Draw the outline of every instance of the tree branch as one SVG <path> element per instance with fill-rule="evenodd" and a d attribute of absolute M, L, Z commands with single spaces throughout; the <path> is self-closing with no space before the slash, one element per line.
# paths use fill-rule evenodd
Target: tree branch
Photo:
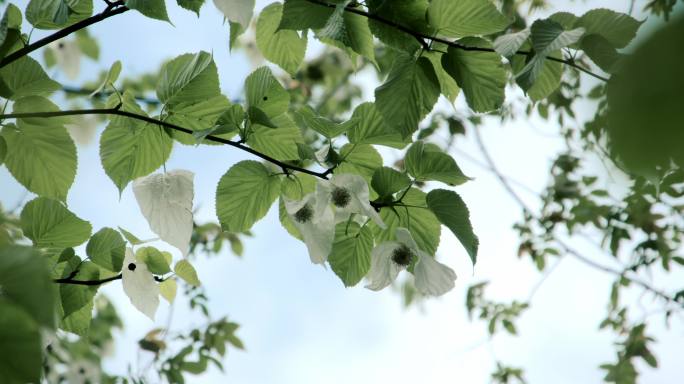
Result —
<path fill-rule="evenodd" d="M 73 276 L 68 277 L 60 279 L 54 279 L 53 282 L 59 284 L 67 284 L 78 285 L 95 286 L 105 284 L 105 283 L 117 280 L 122 279 L 122 274 L 118 274 L 118 275 L 103 279 L 86 281 L 82 280 L 73 280 Z"/>
<path fill-rule="evenodd" d="M 346 6 L 344 11 L 356 14 L 392 27 L 409 35 L 418 40 L 422 47 L 426 50 L 431 50 L 430 45 L 425 41 L 427 40 L 435 42 L 439 42 L 455 48 L 467 51 L 496 52 L 493 48 L 487 48 L 466 46 L 455 41 L 451 41 L 446 39 L 428 35 L 411 29 L 395 22 L 384 18 L 378 15 L 350 6 Z M 579 65 L 572 59 L 561 59 L 550 56 L 546 56 L 547 60 L 558 62 L 574 68 L 606 83 L 609 79 L 603 76 L 597 74 Z M 322 0 L 305 0 L 311 3 L 330 8 L 336 8 L 338 4 L 332 4 Z M 531 51 L 516 51 L 516 55 L 520 55 L 529 56 Z"/>
<path fill-rule="evenodd" d="M 73 95 L 82 95 L 87 96 L 91 95 L 95 91 L 92 89 L 88 89 L 66 86 L 62 86 L 62 92 Z M 146 104 L 152 106 L 156 106 L 162 103 L 157 99 L 140 96 L 134 96 L 135 100 Z M 115 92 L 109 91 L 104 90 L 97 93 L 94 97 L 105 98 L 113 94 Z"/>
<path fill-rule="evenodd" d="M 125 5 L 123 0 L 119 1 L 108 3 L 107 7 L 101 12 L 58 31 L 42 39 L 28 45 L 10 54 L 1 60 L 0 61 L 0 68 L 4 67 L 9 64 L 48 44 L 72 33 L 82 29 L 115 15 L 120 14 L 129 10 Z"/>
<path fill-rule="evenodd" d="M 561 239 L 555 238 L 555 242 L 568 254 L 572 256 L 579 261 L 595 269 L 626 279 L 626 280 L 639 286 L 658 297 L 670 303 L 675 303 L 681 306 L 672 296 L 664 292 L 637 278 L 628 276 L 629 267 L 622 271 L 600 264 L 583 255 Z M 525 203 L 508 182 L 506 178 L 500 171 L 494 162 L 486 147 L 478 130 L 476 128 L 475 135 L 479 147 L 490 169 L 495 175 L 508 194 L 527 212 L 532 219 L 540 223 L 539 218 L 535 217 L 532 212 Z"/>
<path fill-rule="evenodd" d="M 10 118 L 46 118 L 62 116 L 83 115 L 115 115 L 127 117 L 192 135 L 194 131 L 174 124 L 146 116 L 137 114 L 130 112 L 121 110 L 120 105 L 114 108 L 96 109 L 86 109 L 46 112 L 33 112 L 4 114 L 0 115 L 0 120 Z M 314 176 L 319 178 L 326 179 L 332 172 L 335 168 L 330 168 L 322 172 L 318 172 L 286 163 L 251 148 L 241 143 L 211 135 L 207 135 L 205 139 L 211 141 L 231 146 L 251 154 L 278 166 L 285 170 L 289 170 L 296 171 Z"/>

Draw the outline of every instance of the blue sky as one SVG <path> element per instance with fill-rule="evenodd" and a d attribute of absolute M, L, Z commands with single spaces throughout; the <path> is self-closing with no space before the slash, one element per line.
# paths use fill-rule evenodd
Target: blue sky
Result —
<path fill-rule="evenodd" d="M 443 231 L 438 257 L 458 273 L 457 287 L 441 298 L 428 300 L 421 308 L 403 309 L 399 295 L 388 290 L 377 293 L 358 287 L 346 290 L 332 271 L 311 264 L 303 244 L 288 235 L 280 226 L 275 208 L 253 228 L 254 237 L 246 240 L 244 257 L 239 259 L 226 252 L 216 257 L 201 257 L 194 263 L 209 296 L 213 317 L 227 316 L 243 325 L 238 334 L 246 344 L 247 352 L 230 351 L 225 361 L 225 374 L 213 369 L 198 380 L 204 383 L 361 383 L 391 382 L 398 383 L 487 383 L 495 359 L 525 367 L 529 383 L 578 383 L 599 382 L 603 376 L 597 365 L 613 360 L 613 334 L 598 331 L 612 279 L 569 258 L 563 260 L 534 296 L 531 309 L 517 322 L 520 337 L 500 336 L 489 342 L 485 324 L 468 321 L 464 303 L 465 291 L 472 282 L 490 280 L 489 296 L 498 300 L 525 300 L 541 278 L 528 260 L 517 259 L 517 236 L 510 226 L 520 218 L 520 209 L 490 174 L 460 153 L 482 158 L 472 137 L 459 140 L 455 156 L 463 171 L 476 179 L 457 189 L 470 208 L 472 221 L 481 243 L 478 264 L 473 271 L 465 251 L 450 233 Z M 188 52 L 211 51 L 219 69 L 222 90 L 231 98 L 240 97 L 243 79 L 253 70 L 242 53 L 228 54 L 228 30 L 211 2 L 203 6 L 200 19 L 169 2 L 169 14 L 175 26 L 150 20 L 132 12 L 106 20 L 91 29 L 101 45 L 100 63 L 83 62 L 81 81 L 89 79 L 119 58 L 123 63 L 123 76 L 156 70 L 161 61 Z M 539 191 L 548 182 L 548 168 L 553 155 L 562 148 L 555 125 L 536 119 L 501 124 L 492 122 L 481 133 L 502 172 Z M 140 212 L 129 186 L 121 196 L 101 168 L 97 142 L 79 148 L 79 166 L 76 181 L 69 194 L 69 208 L 95 228 L 123 226 L 143 238 L 154 237 Z M 217 181 L 235 161 L 253 158 L 227 147 L 188 147 L 176 145 L 166 168 L 195 171 L 195 202 L 198 222 L 214 221 L 214 197 Z M 170 307 L 163 302 L 154 324 L 131 306 L 118 281 L 99 290 L 113 300 L 126 325 L 105 365 L 111 373 L 125 373 L 129 363 L 134 371 L 146 366 L 151 356 L 137 351 L 137 340 L 152 328 L 166 326 Z M 655 372 L 640 364 L 644 383 L 679 383 L 684 372 L 680 356 L 684 327 L 675 321 L 667 333 L 656 317 L 651 330 L 660 343 L 656 349 L 661 368 Z M 0 168 L 0 200 L 6 208 L 30 198 L 4 168 Z M 205 323 L 200 317 L 190 313 L 183 301 L 176 303 L 171 322 L 172 328 L 183 329 Z M 557 9 L 578 12 L 603 5 L 624 12 L 626 1 L 567 2 L 557 1 Z M 613 262 L 582 241 L 573 245 L 607 266 Z M 520 190 L 530 206 L 539 204 L 535 196 Z M 351 78 L 367 84 L 372 77 L 362 73 Z M 665 287 L 682 275 L 655 281 Z M 456 104 L 456 111 L 465 112 L 462 96 Z M 400 155 L 387 152 L 386 165 Z M 372 100 L 372 86 L 366 90 L 366 100 Z M 72 84 L 55 71 L 55 79 Z M 160 247 L 178 253 L 174 249 L 158 242 Z M 451 108 L 441 99 L 439 108 Z"/>

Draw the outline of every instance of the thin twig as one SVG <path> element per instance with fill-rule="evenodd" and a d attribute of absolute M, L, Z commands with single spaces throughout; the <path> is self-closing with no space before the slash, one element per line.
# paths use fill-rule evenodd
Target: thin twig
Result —
<path fill-rule="evenodd" d="M 11 118 L 46 118 L 62 116 L 83 115 L 115 115 L 127 117 L 192 135 L 194 131 L 190 129 L 143 115 L 121 110 L 119 105 L 115 108 L 93 109 L 85 109 L 45 112 L 12 113 L 0 115 L 0 120 Z M 283 162 L 238 142 L 233 141 L 216 136 L 208 135 L 205 139 L 211 141 L 231 146 L 249 153 L 274 164 L 282 168 L 307 174 L 320 178 L 325 179 L 332 173 L 333 167 L 322 172 L 318 172 Z"/>
<path fill-rule="evenodd" d="M 92 16 L 60 30 L 42 39 L 28 45 L 8 55 L 0 61 L 0 68 L 4 67 L 9 64 L 52 42 L 67 36 L 72 33 L 108 18 L 125 12 L 130 9 L 125 6 L 123 1 L 118 1 L 107 4 L 109 5 L 100 13 Z"/>
<path fill-rule="evenodd" d="M 442 43 L 454 48 L 467 51 L 492 52 L 497 52 L 492 48 L 488 48 L 467 46 L 457 42 L 433 36 L 419 32 L 390 20 L 384 18 L 378 15 L 350 6 L 346 6 L 344 11 L 356 14 L 389 26 L 408 34 L 417 40 L 426 51 L 431 50 L 430 45 L 426 40 Z M 547 60 L 558 62 L 574 68 L 600 80 L 607 82 L 609 79 L 593 72 L 579 65 L 572 59 L 563 59 L 550 56 L 545 56 Z M 311 3 L 330 8 L 336 8 L 338 4 L 333 4 L 320 0 L 306 0 Z M 520 50 L 514 54 L 518 55 L 528 56 L 533 52 Z"/>

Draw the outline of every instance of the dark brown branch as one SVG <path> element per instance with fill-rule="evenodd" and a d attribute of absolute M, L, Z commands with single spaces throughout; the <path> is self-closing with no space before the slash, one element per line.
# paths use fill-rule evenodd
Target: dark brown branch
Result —
<path fill-rule="evenodd" d="M 181 132 L 192 135 L 195 131 L 174 124 L 146 116 L 137 114 L 131 112 L 120 110 L 120 105 L 114 108 L 96 109 L 87 109 L 47 112 L 35 112 L 6 114 L 0 115 L 0 120 L 12 118 L 46 118 L 62 116 L 83 115 L 115 115 L 127 117 L 135 119 Z M 251 148 L 241 143 L 211 135 L 207 135 L 205 139 L 211 141 L 231 146 L 249 153 L 278 166 L 285 170 L 296 171 L 324 179 L 333 172 L 333 167 L 322 172 L 318 172 L 286 163 Z"/>
<path fill-rule="evenodd" d="M 451 41 L 446 39 L 428 35 L 411 29 L 395 22 L 384 18 L 378 15 L 351 6 L 347 6 L 344 11 L 356 14 L 389 26 L 408 34 L 418 40 L 424 49 L 430 50 L 430 47 L 426 40 L 442 43 L 455 48 L 467 51 L 496 52 L 493 48 L 489 48 L 466 46 L 455 41 Z M 571 59 L 562 59 L 546 55 L 546 59 L 565 64 L 600 80 L 607 82 L 609 79 L 593 72 L 577 64 Z M 338 4 L 333 4 L 320 0 L 307 0 L 308 2 L 322 6 L 332 8 L 336 8 Z M 527 56 L 532 53 L 529 51 L 517 51 L 516 55 L 523 55 Z"/>
<path fill-rule="evenodd" d="M 54 279 L 53 282 L 59 284 L 67 284 L 78 285 L 95 286 L 105 284 L 105 283 L 117 280 L 122 279 L 122 274 L 118 274 L 118 275 L 103 279 L 86 281 L 82 280 L 73 280 L 73 276 L 60 279 Z"/>
<path fill-rule="evenodd" d="M 28 45 L 10 54 L 1 60 L 0 61 L 0 68 L 5 66 L 48 44 L 72 33 L 82 29 L 115 15 L 120 14 L 129 10 L 130 9 L 125 6 L 123 1 L 118 1 L 114 2 L 108 3 L 107 7 L 101 12 L 58 31 L 42 39 Z"/>
<path fill-rule="evenodd" d="M 87 89 L 67 86 L 63 86 L 62 91 L 67 94 L 74 95 L 80 95 L 87 96 L 91 95 L 95 91 L 92 89 Z M 156 106 L 162 103 L 158 100 L 153 98 L 149 98 L 140 96 L 134 96 L 135 100 L 146 104 L 152 106 Z M 94 95 L 94 97 L 105 98 L 113 94 L 115 92 L 109 91 L 104 91 L 104 90 Z"/>

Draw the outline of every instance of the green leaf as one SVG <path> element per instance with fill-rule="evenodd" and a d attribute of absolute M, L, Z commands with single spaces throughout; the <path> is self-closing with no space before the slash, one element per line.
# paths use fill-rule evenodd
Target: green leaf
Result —
<path fill-rule="evenodd" d="M 23 310 L 0 296 L 0 341 L 2 348 L 0 354 L 0 375 L 7 384 L 35 383 L 40 382 L 42 374 L 42 364 L 43 360 L 40 329 L 34 320 Z"/>
<path fill-rule="evenodd" d="M 531 33 L 530 28 L 526 28 L 520 31 L 499 36 L 493 43 L 493 47 L 498 54 L 504 57 L 511 57 L 515 55 L 525 43 L 528 39 Z"/>
<path fill-rule="evenodd" d="M 49 272 L 44 259 L 34 248 L 16 245 L 0 246 L 0 285 L 2 289 L 2 300 L 7 303 L 11 303 L 26 312 L 36 322 L 42 326 L 53 329 L 55 325 L 54 302 L 55 285 L 51 281 Z M 0 318 L 5 311 L 4 306 L 0 313 Z M 3 351 L 5 346 L 3 342 Z"/>
<path fill-rule="evenodd" d="M 476 112 L 486 112 L 498 109 L 503 103 L 505 96 L 504 90 L 506 85 L 507 75 L 500 57 L 496 52 L 468 51 L 449 46 L 447 53 L 442 56 L 442 64 L 444 68 L 456 81 L 463 91 L 469 106 Z M 465 38 L 458 41 L 463 45 L 473 47 L 492 48 L 490 43 L 480 38 Z"/>
<path fill-rule="evenodd" d="M 257 107 L 251 106 L 248 109 L 247 114 L 250 124 L 256 125 L 254 124 L 265 126 L 265 127 L 275 129 L 277 127 L 265 113 Z"/>
<path fill-rule="evenodd" d="M 165 121 L 197 132 L 209 129 L 213 129 L 222 115 L 233 110 L 230 101 L 223 95 L 219 94 L 213 97 L 204 99 L 198 102 L 185 102 L 176 104 L 169 108 Z M 201 143 L 208 144 L 216 144 L 208 141 L 197 140 L 194 136 L 183 132 L 173 131 L 172 135 L 178 142 L 188 145 L 196 145 Z M 233 135 L 218 135 L 223 138 L 229 138 Z M 212 131 L 212 134 L 216 133 Z"/>
<path fill-rule="evenodd" d="M 93 7 L 93 0 L 31 0 L 27 6 L 25 14 L 27 20 L 35 27 L 39 29 L 58 29 L 66 27 L 84 19 L 92 15 Z"/>
<path fill-rule="evenodd" d="M 374 103 L 367 102 L 359 105 L 354 111 L 349 123 L 350 126 L 347 134 L 349 141 L 354 144 L 376 144 L 400 149 L 406 146 L 410 142 L 410 138 L 402 139 L 402 135 L 385 122 L 385 121 Z"/>
<path fill-rule="evenodd" d="M 51 247 L 58 248 L 74 247 L 88 240 L 92 229 L 89 223 L 79 218 L 67 209 L 63 204 L 56 200 L 42 197 L 38 197 L 25 205 L 21 213 L 21 227 L 25 236 L 32 240 L 35 246 L 41 248 L 47 248 Z"/>
<path fill-rule="evenodd" d="M 623 54 L 618 53 L 608 40 L 602 36 L 597 34 L 593 34 L 584 37 L 580 43 L 580 47 L 591 60 L 603 70 L 609 73 L 615 73 L 619 71 L 621 62 L 624 58 Z"/>
<path fill-rule="evenodd" d="M 100 141 L 100 156 L 104 170 L 117 187 L 121 193 L 128 183 L 136 178 L 148 175 L 161 166 L 169 157 L 173 142 L 167 132 L 158 126 L 127 117 L 114 116 L 102 134 Z M 124 92 L 122 110 L 145 116 L 144 111 L 136 104 L 133 95 Z M 114 94 L 107 104 L 111 105 L 119 100 Z"/>
<path fill-rule="evenodd" d="M 255 125 L 251 126 L 252 132 L 248 137 L 246 142 L 249 146 L 262 153 L 266 154 L 279 160 L 291 160 L 298 159 L 298 152 L 297 143 L 302 143 L 301 131 L 287 113 L 285 113 L 270 120 L 279 128 L 274 129 L 259 125 Z"/>
<path fill-rule="evenodd" d="M 199 17 L 200 8 L 201 8 L 205 1 L 206 0 L 176 0 L 178 5 L 185 9 L 186 9 L 195 13 Z"/>
<path fill-rule="evenodd" d="M 442 52 L 431 51 L 423 53 L 423 56 L 429 59 L 433 66 L 439 82 L 441 92 L 450 102 L 454 103 L 461 90 L 455 80 L 443 69 L 441 62 Z M 435 48 L 444 51 L 448 48 L 443 44 L 434 44 Z"/>
<path fill-rule="evenodd" d="M 301 37 L 297 32 L 289 30 L 278 30 L 278 26 L 282 15 L 282 4 L 278 3 L 273 3 L 262 10 L 258 18 L 256 26 L 256 42 L 257 46 L 266 59 L 278 65 L 290 74 L 294 76 L 303 60 L 307 45 L 306 34 Z"/>
<path fill-rule="evenodd" d="M 581 27 L 586 30 L 586 35 L 597 34 L 602 36 L 615 48 L 623 48 L 631 42 L 635 36 L 643 21 L 639 21 L 626 14 L 620 13 L 607 9 L 594 9 L 587 12 L 578 19 L 575 24 L 575 28 Z"/>
<path fill-rule="evenodd" d="M 70 332 L 83 337 L 88 335 L 92 318 L 94 304 L 92 299 L 90 302 L 78 310 L 62 318 L 60 323 L 59 328 L 65 331 Z"/>
<path fill-rule="evenodd" d="M 671 169 L 673 160 L 680 168 L 684 163 L 684 154 L 681 150 L 681 144 L 684 139 L 684 132 L 681 128 L 684 120 L 684 93 L 684 66 L 681 65 L 684 55 L 681 48 L 684 44 L 684 19 L 680 18 L 668 23 L 649 37 L 630 55 L 624 60 L 620 69 L 611 79 L 608 85 L 608 110 L 607 131 L 611 153 L 626 168 L 641 175 L 652 175 L 665 169 Z"/>
<path fill-rule="evenodd" d="M 538 74 L 536 79 L 530 88 L 526 91 L 528 96 L 534 101 L 538 101 L 544 99 L 549 96 L 560 87 L 563 70 L 563 64 L 559 62 L 548 60 L 540 60 L 539 63 L 541 70 Z M 516 55 L 510 58 L 511 66 L 514 72 L 521 72 L 526 65 L 525 61 L 528 56 Z M 557 51 L 546 55 L 552 57 L 562 59 L 561 51 Z M 529 49 L 530 45 L 526 42 L 522 49 Z"/>
<path fill-rule="evenodd" d="M 380 215 L 387 227 L 383 230 L 372 224 L 373 232 L 376 242 L 379 243 L 384 241 L 395 240 L 395 232 L 398 227 L 403 227 L 409 229 L 419 248 L 433 256 L 438 248 L 440 240 L 441 227 L 440 223 L 433 213 L 427 207 L 425 197 L 425 193 L 415 188 L 411 188 L 401 201 L 408 206 L 385 207 L 381 208 Z"/>
<path fill-rule="evenodd" d="M 410 179 L 406 174 L 389 167 L 380 167 L 374 173 L 371 182 L 372 188 L 382 197 L 391 197 L 392 195 L 409 187 L 411 183 Z"/>
<path fill-rule="evenodd" d="M 22 14 L 18 7 L 10 3 L 6 8 L 2 18 L 0 21 L 0 46 L 4 44 L 8 36 L 9 30 L 14 30 L 20 32 L 21 28 L 22 20 Z"/>
<path fill-rule="evenodd" d="M 311 129 L 319 133 L 329 139 L 339 136 L 349 129 L 352 124 L 348 123 L 338 124 L 323 117 L 317 115 L 310 106 L 304 106 L 295 113 L 295 117 L 297 119 L 301 126 Z"/>
<path fill-rule="evenodd" d="M 168 301 L 169 303 L 173 303 L 177 293 L 177 281 L 173 278 L 168 278 L 159 284 L 160 293 L 162 297 Z"/>
<path fill-rule="evenodd" d="M 199 286 L 200 284 L 197 274 L 194 268 L 187 260 L 184 259 L 177 262 L 174 268 L 175 274 L 182 279 L 187 283 L 193 286 Z"/>
<path fill-rule="evenodd" d="M 240 232 L 250 229 L 254 223 L 264 217 L 279 194 L 280 186 L 280 179 L 272 174 L 263 164 L 255 161 L 241 161 L 230 168 L 219 182 L 216 194 L 216 211 L 223 230 L 230 232 Z"/>
<path fill-rule="evenodd" d="M 368 18 L 357 14 L 345 11 L 345 7 L 352 1 L 348 0 L 337 4 L 336 8 L 323 27 L 317 34 L 322 40 L 329 39 L 336 41 L 355 52 L 365 57 L 375 64 L 375 55 L 373 41 L 373 36 L 368 25 Z"/>
<path fill-rule="evenodd" d="M 579 41 L 585 32 L 585 28 L 577 28 L 569 31 L 565 31 L 562 25 L 554 21 L 546 19 L 547 20 L 538 20 L 533 23 L 531 27 L 531 39 L 533 48 L 535 53 L 528 62 L 521 72 L 516 75 L 516 82 L 527 92 L 535 83 L 539 77 L 546 63 L 546 56 Z"/>
<path fill-rule="evenodd" d="M 14 178 L 30 191 L 42 196 L 51 197 L 65 201 L 69 189 L 75 177 L 77 163 L 75 146 L 64 125 L 68 118 L 26 118 L 17 120 L 17 126 L 9 124 L 3 128 L 1 134 L 6 142 L 8 151 L 5 160 L 5 164 Z M 51 112 L 58 111 L 57 107 L 48 100 L 38 96 L 33 96 L 20 99 L 14 105 L 14 113 L 37 112 Z"/>
<path fill-rule="evenodd" d="M 419 181 L 440 181 L 453 186 L 462 184 L 470 180 L 460 169 L 453 158 L 434 145 L 430 144 L 425 144 L 421 141 L 416 141 L 408 150 L 405 157 L 405 166 L 409 174 Z"/>
<path fill-rule="evenodd" d="M 359 283 L 364 276 L 368 273 L 370 266 L 371 251 L 373 247 L 373 236 L 371 231 L 368 226 L 359 229 L 359 225 L 355 223 L 349 225 L 345 222 L 337 224 L 335 238 L 332 249 L 328 259 L 331 268 L 342 281 L 345 287 L 352 287 Z"/>
<path fill-rule="evenodd" d="M 169 260 L 165 257 L 163 253 L 153 247 L 144 247 L 136 250 L 136 261 L 145 263 L 148 269 L 152 274 L 161 275 L 171 272 Z"/>
<path fill-rule="evenodd" d="M 426 57 L 415 59 L 409 55 L 401 54 L 396 57 L 386 82 L 375 90 L 375 105 L 382 115 L 386 123 L 391 126 L 404 137 L 408 137 L 416 131 L 419 123 L 432 109 L 438 98 L 441 91 L 439 81 L 431 63 Z"/>
<path fill-rule="evenodd" d="M 244 29 L 248 28 L 251 20 L 255 4 L 255 0 L 213 0 L 216 6 L 230 22 L 240 24 Z"/>
<path fill-rule="evenodd" d="M 57 90 L 61 89 L 61 85 L 51 79 L 45 72 L 38 62 L 31 57 L 25 56 L 20 59 L 15 61 L 0 69 L 0 96 L 13 100 L 17 100 L 23 97 L 40 95 L 41 96 L 47 96 Z M 35 107 L 30 110 L 37 111 Z"/>
<path fill-rule="evenodd" d="M 147 17 L 159 20 L 166 21 L 170 22 L 167 12 L 165 2 L 164 0 L 126 0 L 125 4 L 128 8 L 136 10 Z"/>
<path fill-rule="evenodd" d="M 120 272 L 125 254 L 126 242 L 116 230 L 109 228 L 103 228 L 93 235 L 90 239 L 86 247 L 86 253 L 91 261 L 100 266 L 114 272 Z"/>
<path fill-rule="evenodd" d="M 172 106 L 182 103 L 190 104 L 194 104 L 214 97 L 220 95 L 219 83 L 217 69 L 212 57 L 209 53 L 201 51 L 196 54 L 186 54 L 179 56 L 165 64 L 162 68 L 160 73 L 156 91 L 159 99 L 162 103 Z"/>
<path fill-rule="evenodd" d="M 382 158 L 375 148 L 370 145 L 365 145 L 345 144 L 340 150 L 340 155 L 343 160 L 334 171 L 335 174 L 339 174 L 348 173 L 357 174 L 363 177 L 368 181 L 371 179 L 376 169 L 382 167 Z"/>
<path fill-rule="evenodd" d="M 97 61 L 99 58 L 99 47 L 97 41 L 89 34 L 87 29 L 81 29 L 75 33 L 76 41 L 81 52 L 86 56 L 93 60 Z"/>
<path fill-rule="evenodd" d="M 138 245 L 143 243 L 144 242 L 130 232 L 124 229 L 125 228 L 118 227 L 119 230 L 123 235 L 128 242 L 132 245 Z"/>
<path fill-rule="evenodd" d="M 382 18 L 397 25 L 401 25 L 411 30 L 429 35 L 433 35 L 434 30 L 429 27 L 427 22 L 426 15 L 429 4 L 428 0 L 396 0 L 392 1 L 380 0 L 367 0 L 366 4 L 371 14 L 382 15 Z M 390 46 L 404 51 L 409 53 L 413 53 L 422 47 L 411 34 L 401 31 L 393 26 L 372 19 L 368 21 L 371 30 L 375 36 L 384 43 Z"/>
<path fill-rule="evenodd" d="M 232 52 L 232 50 L 236 47 L 237 39 L 239 36 L 243 34 L 246 30 L 241 24 L 233 22 L 229 22 L 230 35 L 229 42 L 229 51 Z"/>
<path fill-rule="evenodd" d="M 249 75 L 245 81 L 245 90 L 248 108 L 250 106 L 259 108 L 272 118 L 288 111 L 290 100 L 290 95 L 282 86 L 274 76 L 268 67 L 261 67 Z"/>
<path fill-rule="evenodd" d="M 118 78 L 120 74 L 122 67 L 121 61 L 118 60 L 113 63 L 105 77 L 100 85 L 91 93 L 91 97 L 99 93 L 104 90 L 107 85 L 112 85 Z"/>
<path fill-rule="evenodd" d="M 60 284 L 59 287 L 63 317 L 67 317 L 85 307 L 92 306 L 94 296 L 99 288 L 97 285 L 91 286 L 71 284 Z M 73 277 L 74 280 L 81 281 L 94 281 L 100 279 L 100 269 L 94 263 L 87 261 L 82 262 L 78 257 L 74 256 L 69 266 L 64 271 L 63 277 L 71 276 L 71 273 L 75 270 L 79 271 Z"/>
<path fill-rule="evenodd" d="M 437 31 L 437 34 L 449 37 L 459 37 L 481 35 L 489 35 L 504 30 L 511 22 L 502 14 L 498 10 L 494 4 L 489 0 L 431 0 L 427 15 L 431 27 Z"/>
<path fill-rule="evenodd" d="M 283 6 L 282 15 L 278 29 L 281 30 L 295 30 L 318 29 L 323 28 L 334 11 L 334 9 L 309 2 L 308 0 L 285 0 Z M 335 1 L 331 1 L 328 3 L 339 3 L 340 0 Z"/>
<path fill-rule="evenodd" d="M 426 199 L 427 205 L 439 220 L 443 224 L 457 237 L 468 253 L 474 266 L 477 259 L 477 254 L 479 243 L 478 237 L 474 234 L 470 220 L 468 208 L 461 198 L 456 192 L 440 189 L 436 189 L 429 192 Z"/>
<path fill-rule="evenodd" d="M 7 145 L 5 140 L 1 135 L 0 138 L 0 164 L 1 166 L 4 162 L 8 149 L 7 150 Z"/>

